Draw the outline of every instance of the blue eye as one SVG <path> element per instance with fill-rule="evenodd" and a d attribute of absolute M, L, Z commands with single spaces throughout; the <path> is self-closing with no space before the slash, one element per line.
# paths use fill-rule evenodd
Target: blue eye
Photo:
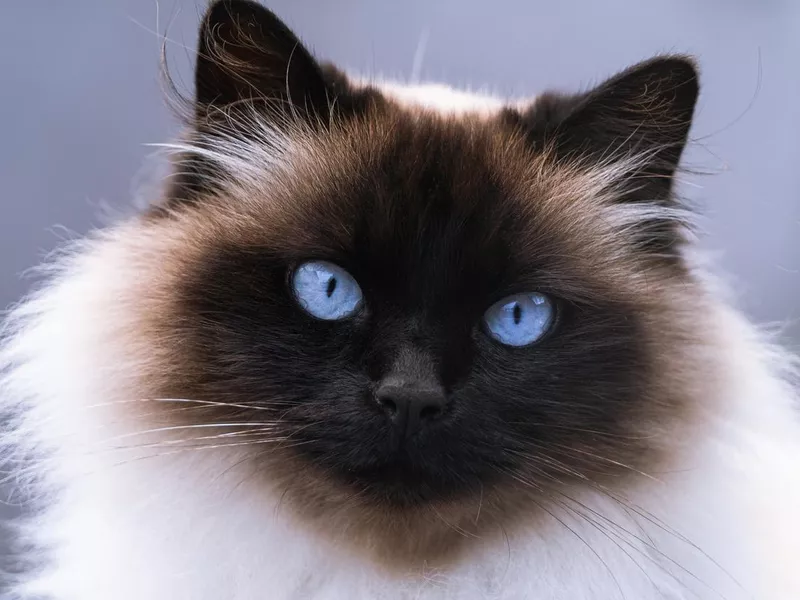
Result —
<path fill-rule="evenodd" d="M 302 264 L 295 270 L 292 281 L 292 285 L 297 301 L 306 312 L 317 318 L 325 320 L 340 320 L 351 316 L 358 312 L 363 303 L 362 291 L 354 278 L 343 269 L 331 263 L 323 261 L 311 261 Z"/>
<path fill-rule="evenodd" d="M 542 338 L 549 330 L 555 319 L 555 309 L 551 300 L 543 294 L 535 292 L 510 296 L 498 302 L 488 309 L 484 316 L 485 326 L 492 337 L 503 344 L 511 346 L 524 346 L 532 344 Z"/>

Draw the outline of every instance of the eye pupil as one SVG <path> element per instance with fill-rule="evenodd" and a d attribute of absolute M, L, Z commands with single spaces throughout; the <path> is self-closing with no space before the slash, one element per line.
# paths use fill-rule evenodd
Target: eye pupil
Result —
<path fill-rule="evenodd" d="M 337 279 L 334 277 L 330 277 L 330 278 L 327 285 L 326 294 L 329 298 L 332 296 L 337 286 Z"/>
<path fill-rule="evenodd" d="M 487 310 L 483 317 L 485 331 L 498 342 L 508 346 L 529 346 L 542 339 L 552 327 L 555 319 L 555 307 L 551 299 L 545 295 L 537 292 L 530 292 L 507 297 L 496 303 Z"/>
<path fill-rule="evenodd" d="M 319 319 L 332 321 L 345 319 L 354 315 L 361 309 L 363 302 L 363 294 L 357 282 L 348 272 L 335 264 L 324 261 L 309 261 L 298 266 L 292 275 L 291 286 L 294 298 L 300 308 L 307 313 Z"/>

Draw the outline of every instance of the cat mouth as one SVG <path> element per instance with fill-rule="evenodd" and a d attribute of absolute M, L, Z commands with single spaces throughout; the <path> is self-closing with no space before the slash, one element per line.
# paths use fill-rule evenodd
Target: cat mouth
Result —
<path fill-rule="evenodd" d="M 385 465 L 354 471 L 349 474 L 349 483 L 356 486 L 381 503 L 401 507 L 418 505 L 450 498 L 459 494 L 457 487 L 436 474 L 433 470 L 422 468 L 398 461 Z"/>
<path fill-rule="evenodd" d="M 456 471 L 443 462 L 441 456 L 432 456 L 427 458 L 419 455 L 412 439 L 399 442 L 392 446 L 393 450 L 382 460 L 361 466 L 354 466 L 340 471 L 338 475 L 348 486 L 353 487 L 380 504 L 402 507 L 415 506 L 431 502 L 452 499 L 466 493 L 472 487 L 463 475 L 457 476 Z"/>

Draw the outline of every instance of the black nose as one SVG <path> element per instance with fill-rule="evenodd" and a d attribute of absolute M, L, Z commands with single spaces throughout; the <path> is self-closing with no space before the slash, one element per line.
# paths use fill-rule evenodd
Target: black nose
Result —
<path fill-rule="evenodd" d="M 422 386 L 418 384 L 402 382 L 388 382 L 381 385 L 376 392 L 376 398 L 379 404 L 390 419 L 397 433 L 404 437 L 409 437 L 442 415 L 447 401 L 444 389 L 437 385 L 428 385 Z"/>

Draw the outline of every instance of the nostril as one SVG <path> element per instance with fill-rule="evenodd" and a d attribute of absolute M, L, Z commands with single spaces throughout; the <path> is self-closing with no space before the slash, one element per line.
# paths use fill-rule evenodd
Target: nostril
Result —
<path fill-rule="evenodd" d="M 381 397 L 377 399 L 379 403 L 384 410 L 390 417 L 396 415 L 398 408 L 396 402 L 392 398 L 388 397 Z"/>
<path fill-rule="evenodd" d="M 420 412 L 420 420 L 433 420 L 439 417 L 443 412 L 441 406 L 430 405 L 422 408 Z"/>

